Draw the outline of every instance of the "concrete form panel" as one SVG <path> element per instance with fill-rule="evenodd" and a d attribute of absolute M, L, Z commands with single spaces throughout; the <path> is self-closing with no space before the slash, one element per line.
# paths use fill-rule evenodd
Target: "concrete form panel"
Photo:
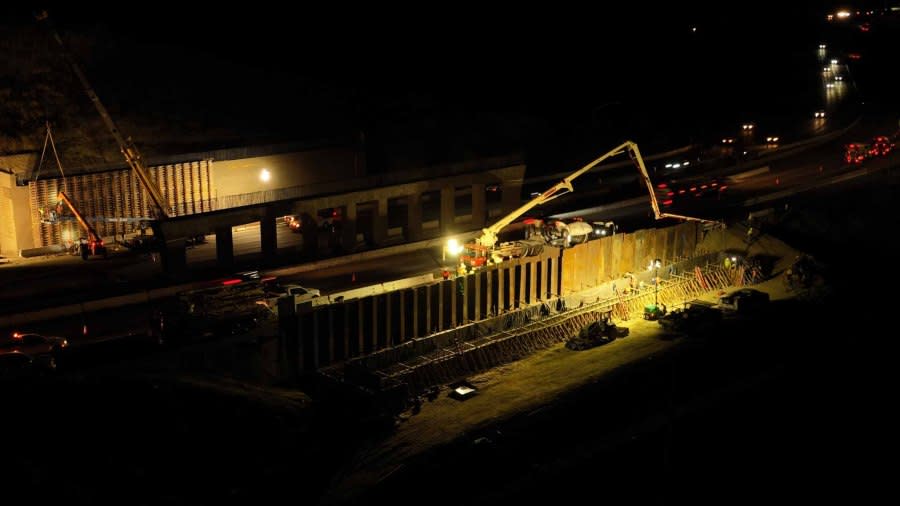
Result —
<path fill-rule="evenodd" d="M 322 316 L 321 312 L 308 313 L 312 322 L 312 353 L 314 360 L 313 367 L 317 369 L 324 364 L 322 357 L 327 351 L 327 347 L 323 341 L 323 333 L 321 327 L 321 322 Z"/>
<path fill-rule="evenodd" d="M 373 314 L 373 307 L 376 303 L 376 297 L 366 297 L 359 300 L 359 306 L 360 310 L 359 314 L 360 324 L 360 348 L 363 354 L 372 352 L 375 348 L 374 337 Z"/>
<path fill-rule="evenodd" d="M 366 330 L 365 325 L 363 300 L 358 300 L 353 303 L 356 307 L 356 322 L 357 320 L 356 328 L 357 332 L 355 337 L 357 352 L 357 354 L 365 353 L 366 348 L 365 345 L 365 334 Z"/>
<path fill-rule="evenodd" d="M 483 299 L 485 295 L 482 286 L 482 282 L 485 278 L 483 269 L 475 272 L 472 277 L 474 278 L 474 306 L 472 316 L 473 321 L 479 321 L 484 313 L 482 306 Z"/>
<path fill-rule="evenodd" d="M 492 267 L 486 270 L 485 283 L 485 306 L 487 315 L 491 315 L 496 314 L 495 304 L 496 298 L 496 283 L 497 269 Z"/>
<path fill-rule="evenodd" d="M 528 287 L 527 294 L 528 292 L 528 303 L 533 305 L 537 300 L 537 287 L 538 283 L 537 276 L 537 259 L 532 258 L 529 262 L 527 279 Z"/>

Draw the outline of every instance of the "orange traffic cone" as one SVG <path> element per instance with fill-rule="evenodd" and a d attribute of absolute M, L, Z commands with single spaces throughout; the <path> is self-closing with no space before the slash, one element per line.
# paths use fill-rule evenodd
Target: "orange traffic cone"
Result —
<path fill-rule="evenodd" d="M 351 280 L 352 282 L 356 282 L 356 274 L 354 271 L 352 274 L 352 278 Z"/>

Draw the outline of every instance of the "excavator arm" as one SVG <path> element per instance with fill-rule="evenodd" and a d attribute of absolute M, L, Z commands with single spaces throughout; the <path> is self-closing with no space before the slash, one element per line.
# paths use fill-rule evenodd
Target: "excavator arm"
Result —
<path fill-rule="evenodd" d="M 134 172 L 149 195 L 153 205 L 152 211 L 157 219 L 164 219 L 169 217 L 169 207 L 167 201 L 151 178 L 143 163 L 142 156 L 130 137 L 125 137 L 120 131 L 92 87 L 86 76 L 70 52 L 57 31 L 50 22 L 49 17 L 45 10 L 36 15 L 37 20 L 47 26 L 54 38 L 61 48 L 63 57 L 79 79 L 80 83 L 97 110 L 119 147 L 129 166 Z"/>

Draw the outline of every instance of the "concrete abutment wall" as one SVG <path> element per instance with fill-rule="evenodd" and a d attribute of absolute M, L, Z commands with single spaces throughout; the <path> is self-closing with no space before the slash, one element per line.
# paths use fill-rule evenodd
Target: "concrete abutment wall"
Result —
<path fill-rule="evenodd" d="M 664 266 L 692 258 L 697 254 L 696 245 L 703 231 L 697 223 L 685 223 L 670 227 L 640 231 L 588 242 L 563 250 L 547 246 L 540 256 L 514 259 L 463 275 L 425 285 L 328 305 L 287 307 L 280 316 L 286 337 L 302 343 L 294 358 L 304 371 L 310 371 L 445 332 L 473 323 L 484 322 L 499 315 L 556 300 L 561 296 L 623 278 L 622 291 L 628 289 L 626 273 L 645 271 L 651 259 L 660 258 Z"/>

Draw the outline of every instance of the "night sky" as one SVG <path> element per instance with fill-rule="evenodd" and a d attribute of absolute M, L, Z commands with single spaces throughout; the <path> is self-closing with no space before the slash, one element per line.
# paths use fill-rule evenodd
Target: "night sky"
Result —
<path fill-rule="evenodd" d="M 760 99 L 789 104 L 795 99 L 774 84 L 794 53 L 805 52 L 818 37 L 828 2 L 782 5 L 776 2 L 732 3 L 713 9 L 699 1 L 664 5 L 522 7 L 514 4 L 488 7 L 475 3 L 417 9 L 367 6 L 295 7 L 289 12 L 278 6 L 213 10 L 196 6 L 151 7 L 144 12 L 96 6 L 51 5 L 50 14 L 65 39 L 75 41 L 75 49 L 98 93 L 114 114 L 137 125 L 155 125 L 158 132 L 172 131 L 179 138 L 207 135 L 209 148 L 302 138 L 367 135 L 370 143 L 380 142 L 392 151 L 413 150 L 419 164 L 516 151 L 531 152 L 535 166 L 546 153 L 577 152 L 576 157 L 629 137 L 658 148 L 698 140 L 721 123 L 738 121 L 734 117 L 709 119 L 727 103 L 737 110 L 759 111 Z M 12 26 L 32 25 L 31 12 L 8 7 L 4 17 Z M 81 89 L 63 92 L 83 102 Z M 758 94 L 742 106 L 736 98 Z"/>

